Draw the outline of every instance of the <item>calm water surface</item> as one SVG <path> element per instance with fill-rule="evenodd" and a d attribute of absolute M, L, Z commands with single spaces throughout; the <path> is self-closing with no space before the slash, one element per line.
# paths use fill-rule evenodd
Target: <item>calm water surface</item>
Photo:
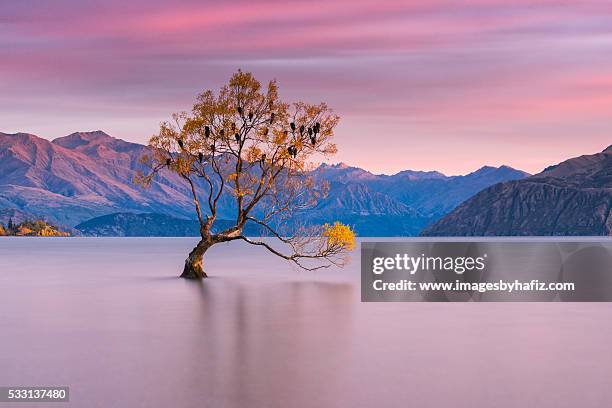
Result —
<path fill-rule="evenodd" d="M 342 270 L 300 272 L 261 249 L 235 243 L 213 248 L 207 255 L 206 268 L 211 277 L 200 284 L 176 278 L 194 240 L 178 238 L 0 238 L 0 385 L 69 385 L 71 390 L 70 404 L 47 404 L 53 407 L 527 407 L 612 407 L 612 304 L 566 303 L 404 303 L 360 304 L 358 255 L 354 253 L 352 265 Z"/>

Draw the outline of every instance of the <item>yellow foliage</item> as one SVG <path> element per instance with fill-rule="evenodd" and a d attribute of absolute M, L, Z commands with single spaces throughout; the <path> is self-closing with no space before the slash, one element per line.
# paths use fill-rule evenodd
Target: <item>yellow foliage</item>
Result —
<path fill-rule="evenodd" d="M 24 226 L 19 226 L 17 231 L 15 235 L 22 236 L 32 235 L 33 231 L 33 230 Z"/>
<path fill-rule="evenodd" d="M 3 235 L 11 234 L 17 236 L 34 236 L 51 237 L 55 237 L 62 236 L 60 237 L 70 236 L 70 234 L 59 230 L 55 227 L 46 223 L 45 221 L 39 220 L 37 221 L 26 221 L 16 226 L 12 232 L 10 231 Z"/>
<path fill-rule="evenodd" d="M 247 161 L 252 162 L 259 160 L 261 157 L 263 152 L 259 147 L 255 146 L 252 146 L 247 149 L 246 158 Z"/>
<path fill-rule="evenodd" d="M 182 175 L 185 174 L 185 175 L 190 173 L 192 159 L 179 156 L 175 158 L 174 163 L 174 167 L 178 173 Z"/>
<path fill-rule="evenodd" d="M 2 227 L 4 226 L 0 224 L 0 236 L 2 236 L 6 235 L 6 231 L 4 227 Z"/>
<path fill-rule="evenodd" d="M 332 225 L 326 224 L 322 227 L 324 228 L 323 235 L 327 239 L 327 243 L 329 247 L 339 246 L 346 250 L 352 250 L 355 246 L 355 234 L 351 227 L 343 224 L 339 222 L 336 222 Z"/>

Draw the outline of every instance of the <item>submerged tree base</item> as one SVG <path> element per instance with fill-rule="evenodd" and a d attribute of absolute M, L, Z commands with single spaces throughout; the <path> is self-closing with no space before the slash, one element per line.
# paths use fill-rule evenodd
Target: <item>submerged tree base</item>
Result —
<path fill-rule="evenodd" d="M 194 265 L 186 261 L 184 269 L 180 277 L 187 279 L 199 280 L 208 277 L 206 273 L 205 273 L 200 265 Z"/>
<path fill-rule="evenodd" d="M 190 253 L 188 257 L 185 261 L 184 269 L 180 277 L 182 278 L 200 280 L 207 277 L 207 275 L 204 271 L 202 267 L 203 261 L 203 255 L 211 245 L 211 243 L 203 240 L 198 243 L 198 244 Z"/>

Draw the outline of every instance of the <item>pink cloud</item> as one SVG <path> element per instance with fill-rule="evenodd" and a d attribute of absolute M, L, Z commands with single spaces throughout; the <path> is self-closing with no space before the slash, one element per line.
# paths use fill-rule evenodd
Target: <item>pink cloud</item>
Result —
<path fill-rule="evenodd" d="M 345 119 L 337 134 L 343 160 L 381 171 L 410 165 L 398 159 L 392 163 L 384 147 L 368 153 L 352 148 L 374 136 L 382 126 L 390 144 L 402 144 L 405 133 L 418 134 L 422 161 L 411 163 L 425 168 L 444 168 L 451 173 L 466 170 L 467 161 L 453 160 L 450 150 L 459 149 L 455 144 L 479 143 L 487 158 L 496 155 L 492 138 L 515 156 L 498 153 L 498 160 L 512 160 L 514 165 L 532 171 L 547 164 L 549 156 L 534 157 L 526 150 L 555 136 L 565 148 L 554 154 L 584 153 L 584 140 L 570 134 L 580 126 L 592 133 L 592 145 L 602 144 L 612 128 L 608 123 L 612 72 L 612 8 L 607 0 L 584 2 L 479 0 L 464 3 L 450 0 L 386 1 L 319 1 L 211 2 L 129 1 L 83 2 L 59 0 L 52 5 L 42 1 L 25 1 L 4 5 L 0 23 L 0 50 L 4 56 L 0 69 L 0 115 L 5 131 L 32 130 L 51 136 L 74 131 L 74 117 L 96 128 L 105 128 L 127 138 L 144 141 L 170 112 L 188 108 L 195 94 L 204 88 L 217 88 L 238 67 L 251 70 L 263 80 L 277 78 L 287 99 L 327 100 Z M 438 164 L 425 162 L 439 146 L 449 146 L 449 153 Z M 24 120 L 28 113 L 37 120 Z"/>

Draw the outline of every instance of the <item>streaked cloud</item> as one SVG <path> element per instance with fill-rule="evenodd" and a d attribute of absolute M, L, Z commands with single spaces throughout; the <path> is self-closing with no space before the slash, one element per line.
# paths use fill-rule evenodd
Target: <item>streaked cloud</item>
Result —
<path fill-rule="evenodd" d="M 298 1 L 230 2 L 122 1 L 88 2 L 61 0 L 50 2 L 41 0 L 0 3 L 0 118 L 2 131 L 28 131 L 51 138 L 77 130 L 101 128 L 119 137 L 144 142 L 171 112 L 189 108 L 195 94 L 204 88 L 218 88 L 237 67 L 252 71 L 262 80 L 278 78 L 284 96 L 314 101 L 327 100 L 344 118 L 338 130 L 339 159 L 383 173 L 406 168 L 443 170 L 449 173 L 462 173 L 484 164 L 506 164 L 534 172 L 551 163 L 570 156 L 599 150 L 612 143 L 610 114 L 612 79 L 612 4 L 607 1 L 448 1 Z"/>

